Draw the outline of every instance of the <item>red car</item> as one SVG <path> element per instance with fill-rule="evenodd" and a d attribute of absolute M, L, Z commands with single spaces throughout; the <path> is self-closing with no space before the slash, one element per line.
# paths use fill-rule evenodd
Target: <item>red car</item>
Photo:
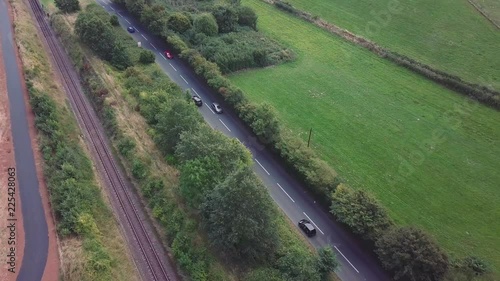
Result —
<path fill-rule="evenodd" d="M 165 51 L 164 52 L 164 56 L 165 54 L 166 58 L 171 59 L 173 59 L 173 56 L 171 52 L 167 50 Z"/>

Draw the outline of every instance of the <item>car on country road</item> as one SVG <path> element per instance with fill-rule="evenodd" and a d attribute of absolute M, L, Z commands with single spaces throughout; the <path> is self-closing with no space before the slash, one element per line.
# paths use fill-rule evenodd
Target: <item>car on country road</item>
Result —
<path fill-rule="evenodd" d="M 222 108 L 219 104 L 214 102 L 211 107 L 213 108 L 216 113 L 221 114 L 223 112 Z"/>
<path fill-rule="evenodd" d="M 128 28 L 127 26 L 127 31 L 130 33 L 134 33 L 135 32 L 135 28 L 133 26 L 129 26 Z"/>
<path fill-rule="evenodd" d="M 316 230 L 310 221 L 306 219 L 303 219 L 299 221 L 298 225 L 302 230 L 308 237 L 312 237 L 316 235 Z"/>
<path fill-rule="evenodd" d="M 192 99 L 197 106 L 202 106 L 203 103 L 201 98 L 197 96 L 193 96 Z"/>
<path fill-rule="evenodd" d="M 169 59 L 173 59 L 173 57 L 172 53 L 168 50 L 164 51 L 164 53 L 165 57 Z"/>

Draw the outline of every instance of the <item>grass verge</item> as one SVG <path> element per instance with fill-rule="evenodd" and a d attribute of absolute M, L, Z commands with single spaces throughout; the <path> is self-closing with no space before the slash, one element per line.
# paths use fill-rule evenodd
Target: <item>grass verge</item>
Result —
<path fill-rule="evenodd" d="M 471 103 L 467 99 L 394 65 L 307 23 L 281 12 L 269 5 L 258 1 L 243 1 L 244 4 L 254 8 L 259 16 L 259 29 L 295 51 L 297 55 L 296 61 L 268 69 L 245 72 L 230 77 L 231 81 L 243 89 L 250 99 L 257 102 L 266 101 L 274 105 L 287 127 L 307 141 L 308 129 L 313 128 L 312 147 L 328 161 L 351 186 L 372 191 L 389 210 L 392 217 L 400 224 L 419 224 L 431 232 L 452 255 L 461 257 L 472 252 L 488 259 L 498 268 L 500 261 L 494 250 L 500 242 L 493 234 L 500 231 L 495 221 L 500 218 L 499 197 L 497 190 L 500 150 L 498 145 L 500 116 L 495 110 Z"/>

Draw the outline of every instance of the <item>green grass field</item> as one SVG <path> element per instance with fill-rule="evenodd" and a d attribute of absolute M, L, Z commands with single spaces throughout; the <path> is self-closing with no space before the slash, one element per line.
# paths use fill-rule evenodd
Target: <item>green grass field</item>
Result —
<path fill-rule="evenodd" d="M 388 208 L 391 215 L 399 223 L 420 225 L 432 233 L 454 257 L 473 253 L 487 259 L 500 269 L 500 256 L 498 252 L 500 244 L 500 154 L 500 113 L 481 105 L 469 106 L 470 110 L 457 110 L 469 101 L 462 95 L 452 92 L 372 54 L 368 51 L 350 44 L 312 25 L 288 15 L 263 2 L 244 0 L 243 4 L 251 6 L 259 15 L 259 30 L 297 52 L 297 61 L 275 67 L 239 73 L 229 78 L 244 90 L 250 99 L 257 102 L 266 101 L 275 106 L 285 126 L 306 140 L 309 129 L 313 128 L 312 146 L 324 159 L 330 163 L 351 186 L 370 190 Z"/>
<path fill-rule="evenodd" d="M 500 90 L 500 31 L 483 17 L 467 0 L 442 0 L 438 1 L 430 0 L 410 1 L 388 0 L 379 1 L 367 0 L 359 0 L 355 1 L 347 0 L 286 0 L 296 7 L 369 39 L 383 46 L 455 75 L 462 77 L 468 81 L 484 84 L 491 84 L 496 90 Z M 391 8 L 391 3 L 396 3 L 395 7 L 401 10 L 395 13 L 397 9 Z M 482 0 L 482 2 L 491 2 L 496 0 Z M 383 15 L 381 21 L 377 15 Z"/>

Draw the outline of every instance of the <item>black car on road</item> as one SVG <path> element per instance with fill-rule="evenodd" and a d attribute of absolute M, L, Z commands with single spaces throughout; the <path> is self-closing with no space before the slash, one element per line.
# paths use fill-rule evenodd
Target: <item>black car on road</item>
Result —
<path fill-rule="evenodd" d="M 197 106 L 202 106 L 203 103 L 200 97 L 196 96 L 193 96 L 192 99 Z"/>
<path fill-rule="evenodd" d="M 308 237 L 311 237 L 316 235 L 316 230 L 310 221 L 306 219 L 303 219 L 299 221 L 298 225 L 304 232 Z"/>

